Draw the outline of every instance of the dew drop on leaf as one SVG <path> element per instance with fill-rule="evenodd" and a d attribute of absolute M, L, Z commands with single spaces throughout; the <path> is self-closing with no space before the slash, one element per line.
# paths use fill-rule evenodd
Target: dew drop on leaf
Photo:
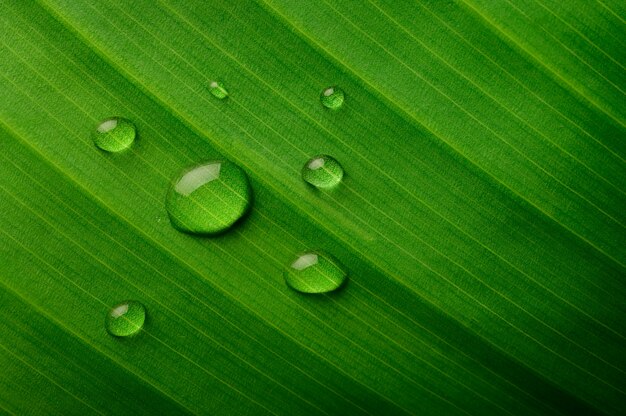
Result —
<path fill-rule="evenodd" d="M 200 163 L 185 170 L 173 181 L 166 197 L 166 208 L 172 225 L 179 231 L 196 234 L 218 234 L 228 229 L 236 223 L 250 208 L 252 199 L 252 190 L 245 172 L 232 162 L 221 160 Z"/>
<path fill-rule="evenodd" d="M 333 291 L 339 288 L 347 278 L 347 273 L 341 264 L 334 257 L 322 252 L 306 252 L 297 257 L 290 265 L 283 275 L 287 285 L 296 291 L 304 293 L 324 293 Z"/>
<path fill-rule="evenodd" d="M 96 146 L 101 149 L 108 152 L 120 152 L 129 148 L 135 140 L 136 134 L 136 129 L 133 123 L 125 118 L 117 117 L 111 117 L 100 122 L 93 135 L 93 140 Z"/>
<path fill-rule="evenodd" d="M 145 308 L 140 302 L 129 300 L 120 303 L 112 308 L 108 313 L 106 317 L 105 324 L 106 329 L 109 334 L 118 337 L 126 337 L 135 335 L 141 330 L 145 322 L 146 314 Z"/>
<path fill-rule="evenodd" d="M 212 95 L 219 99 L 224 99 L 229 95 L 228 92 L 224 87 L 222 83 L 216 81 L 212 81 L 209 85 L 209 89 Z"/>
<path fill-rule="evenodd" d="M 302 177 L 304 181 L 318 188 L 326 189 L 335 187 L 341 182 L 344 172 L 343 168 L 339 162 L 331 156 L 325 155 L 318 155 L 306 162 L 302 169 Z"/>
<path fill-rule="evenodd" d="M 342 90 L 335 86 L 331 86 L 323 90 L 320 96 L 321 103 L 324 107 L 335 110 L 340 108 L 344 102 L 344 94 Z"/>

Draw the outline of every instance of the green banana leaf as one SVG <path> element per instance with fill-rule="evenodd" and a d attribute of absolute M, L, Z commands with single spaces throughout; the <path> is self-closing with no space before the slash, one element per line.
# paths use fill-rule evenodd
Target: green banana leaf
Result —
<path fill-rule="evenodd" d="M 174 415 L 443 415 L 626 414 L 626 3 L 619 0 L 135 0 L 1 0 L 0 15 L 0 415 Z M 250 213 L 228 231 L 213 237 L 181 233 L 171 226 L 164 200 L 172 179 L 189 166 L 215 158 L 233 161 L 248 174 L 255 197 Z M 326 251 L 348 270 L 348 282 L 336 291 L 315 295 L 298 293 L 286 286 L 283 275 L 296 254 L 310 250 Z M 137 141 L 124 153 L 106 153 L 95 147 L 91 135 L 100 121 L 114 115 L 129 119 L 137 126 Z M 139 335 L 120 339 L 106 333 L 105 318 L 111 307 L 128 298 L 146 305 L 147 319 Z M 318 153 L 334 156 L 346 170 L 341 184 L 333 190 L 316 189 L 301 180 L 301 166 Z M 345 92 L 345 103 L 335 112 L 320 104 L 320 93 L 331 85 Z M 230 95 L 221 100 L 211 95 L 209 84 L 219 80 Z"/>

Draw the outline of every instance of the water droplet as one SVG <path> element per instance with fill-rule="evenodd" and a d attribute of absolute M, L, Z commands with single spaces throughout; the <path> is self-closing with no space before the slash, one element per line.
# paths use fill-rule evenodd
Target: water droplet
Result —
<path fill-rule="evenodd" d="M 105 324 L 107 332 L 112 335 L 118 337 L 127 337 L 137 334 L 143 327 L 145 321 L 146 315 L 145 307 L 140 303 L 136 301 L 129 300 L 120 303 L 112 308 L 107 314 Z"/>
<path fill-rule="evenodd" d="M 192 167 L 184 171 L 172 184 L 166 198 L 166 206 L 170 220 L 174 227 L 183 232 L 202 234 L 217 234 L 229 228 L 247 212 L 250 207 L 252 198 L 252 191 L 246 173 L 234 163 L 227 161 L 208 161 Z"/>
<path fill-rule="evenodd" d="M 98 148 L 108 152 L 119 152 L 128 149 L 134 141 L 136 136 L 136 129 L 133 123 L 125 118 L 117 117 L 113 117 L 104 120 L 98 125 L 93 136 L 94 142 Z"/>
<path fill-rule="evenodd" d="M 330 156 L 326 155 L 318 155 L 307 161 L 302 170 L 302 178 L 310 184 L 318 188 L 328 189 L 334 187 L 340 183 L 344 174 L 343 168 L 337 160 Z"/>
<path fill-rule="evenodd" d="M 287 270 L 284 275 L 287 285 L 298 292 L 309 293 L 325 293 L 335 290 L 340 287 L 347 277 L 347 273 L 339 262 L 334 257 L 322 252 L 307 252 L 299 256 L 290 266 Z"/>
<path fill-rule="evenodd" d="M 222 83 L 216 81 L 212 81 L 209 85 L 209 89 L 212 95 L 219 99 L 224 99 L 229 95 L 228 92 L 224 87 Z"/>
<path fill-rule="evenodd" d="M 322 105 L 327 108 L 335 110 L 340 108 L 344 102 L 344 92 L 337 87 L 333 86 L 327 88 L 322 91 L 320 98 Z"/>

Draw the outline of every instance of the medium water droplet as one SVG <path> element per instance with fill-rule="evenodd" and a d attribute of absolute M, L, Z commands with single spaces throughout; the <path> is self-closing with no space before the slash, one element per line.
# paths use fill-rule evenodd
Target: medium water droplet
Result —
<path fill-rule="evenodd" d="M 127 337 L 137 334 L 142 328 L 145 322 L 146 314 L 145 308 L 140 302 L 129 300 L 120 303 L 112 308 L 107 314 L 105 322 L 106 329 L 109 334 L 118 337 Z"/>
<path fill-rule="evenodd" d="M 192 167 L 186 170 L 172 183 L 166 198 L 166 206 L 170 220 L 174 227 L 183 232 L 202 234 L 217 234 L 229 228 L 247 212 L 250 207 L 252 198 L 252 191 L 246 173 L 234 163 L 227 161 L 208 161 Z"/>
<path fill-rule="evenodd" d="M 216 81 L 212 81 L 209 85 L 209 89 L 212 95 L 219 99 L 224 99 L 229 95 L 228 92 L 224 87 L 222 83 Z"/>
<path fill-rule="evenodd" d="M 287 270 L 284 275 L 287 285 L 298 292 L 309 293 L 325 293 L 335 290 L 340 287 L 347 277 L 347 273 L 339 262 L 334 257 L 322 252 L 307 252 L 299 256 L 290 266 Z"/>
<path fill-rule="evenodd" d="M 340 108 L 344 102 L 344 92 L 336 86 L 332 86 L 327 88 L 322 91 L 320 98 L 322 105 L 327 108 L 335 110 Z"/>
<path fill-rule="evenodd" d="M 98 125 L 93 136 L 94 142 L 98 148 L 108 152 L 119 152 L 128 149 L 134 141 L 136 136 L 136 129 L 133 123 L 125 118 L 117 117 L 113 117 L 104 120 Z"/>
<path fill-rule="evenodd" d="M 342 180 L 344 173 L 343 168 L 337 160 L 330 156 L 326 155 L 318 155 L 307 161 L 302 170 L 302 178 L 310 184 L 318 188 L 328 189 L 337 186 Z"/>

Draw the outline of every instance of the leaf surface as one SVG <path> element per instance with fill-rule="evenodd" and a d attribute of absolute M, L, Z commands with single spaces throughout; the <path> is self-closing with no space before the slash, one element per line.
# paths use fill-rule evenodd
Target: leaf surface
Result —
<path fill-rule="evenodd" d="M 1 3 L 0 108 L 0 365 L 0 410 L 10 414 L 222 414 L 227 415 L 494 414 L 621 414 L 626 393 L 626 100 L 626 10 L 619 1 L 397 1 L 391 0 L 302 2 L 298 0 L 220 1 L 42 1 Z M 253 211 L 230 231 L 214 238 L 181 234 L 170 225 L 163 200 L 171 180 L 189 165 L 224 157 L 248 172 L 254 191 Z M 284 284 L 283 272 L 296 253 L 322 249 L 337 258 L 349 272 L 349 283 L 336 292 L 320 296 L 299 295 Z M 94 147 L 90 134 L 100 120 L 119 115 L 135 122 L 139 137 L 133 148 L 121 154 L 106 154 Z M 106 335 L 103 319 L 110 307 L 127 298 L 146 305 L 149 320 L 139 337 L 121 340 Z M 329 153 L 346 169 L 342 185 L 331 191 L 315 191 L 301 179 L 300 170 L 309 157 Z M 342 108 L 332 112 L 319 104 L 320 91 L 338 85 L 347 97 Z M 212 97 L 207 86 L 219 80 L 230 93 L 225 101 Z"/>

